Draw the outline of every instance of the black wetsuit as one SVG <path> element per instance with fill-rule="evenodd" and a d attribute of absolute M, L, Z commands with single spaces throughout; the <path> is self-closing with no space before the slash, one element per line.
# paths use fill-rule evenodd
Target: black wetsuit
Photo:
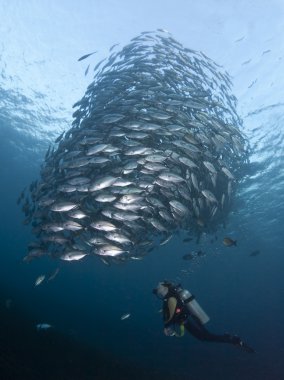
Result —
<path fill-rule="evenodd" d="M 183 324 L 186 330 L 192 335 L 196 338 L 203 341 L 207 341 L 229 343 L 236 345 L 244 344 L 239 337 L 228 334 L 219 335 L 210 333 L 196 316 L 190 314 L 179 297 L 177 292 L 175 288 L 169 288 L 169 291 L 167 295 L 164 299 L 163 305 L 163 309 L 164 327 L 166 328 L 171 326 Z M 168 305 L 168 301 L 170 297 L 174 297 L 176 299 L 177 303 L 173 317 L 169 320 L 170 313 Z"/>

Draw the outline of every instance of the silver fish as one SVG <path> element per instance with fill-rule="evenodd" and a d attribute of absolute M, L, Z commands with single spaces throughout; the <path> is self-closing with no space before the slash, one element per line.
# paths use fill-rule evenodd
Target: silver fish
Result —
<path fill-rule="evenodd" d="M 62 224 L 63 228 L 63 229 L 71 231 L 78 231 L 82 229 L 84 227 L 78 223 L 70 220 L 68 221 L 67 221 Z"/>
<path fill-rule="evenodd" d="M 96 253 L 97 255 L 108 256 L 114 256 L 112 257 L 118 256 L 127 251 L 121 248 L 114 245 L 109 245 L 111 244 L 107 245 L 101 246 L 97 248 Z"/>
<path fill-rule="evenodd" d="M 205 189 L 200 192 L 205 196 L 203 197 L 207 198 L 210 202 L 217 203 L 218 203 L 218 201 L 215 196 L 210 190 Z"/>
<path fill-rule="evenodd" d="M 167 172 L 163 172 L 159 174 L 158 177 L 165 181 L 173 182 L 176 183 L 184 181 L 184 179 L 180 176 L 173 173 Z"/>
<path fill-rule="evenodd" d="M 160 242 L 160 246 L 167 244 L 171 239 L 172 239 L 173 235 L 171 235 L 165 238 L 165 239 Z"/>
<path fill-rule="evenodd" d="M 221 169 L 229 179 L 234 180 L 235 180 L 235 178 L 231 172 L 226 167 L 222 167 Z"/>
<path fill-rule="evenodd" d="M 99 144 L 97 145 L 96 145 L 88 149 L 88 152 L 87 150 L 86 155 L 94 155 L 98 153 L 103 152 L 108 146 L 108 144 Z M 94 164 L 94 161 L 93 162 Z"/>
<path fill-rule="evenodd" d="M 98 221 L 91 223 L 90 226 L 95 229 L 103 231 L 113 231 L 117 229 L 117 228 L 113 223 L 105 221 Z"/>
<path fill-rule="evenodd" d="M 77 185 L 82 185 L 86 184 L 90 182 L 90 179 L 86 177 L 77 177 L 73 178 L 69 180 L 68 179 L 68 184 L 76 186 Z"/>
<path fill-rule="evenodd" d="M 207 161 L 203 161 L 204 166 L 212 173 L 215 174 L 217 174 L 217 172 L 213 164 Z"/>
<path fill-rule="evenodd" d="M 189 210 L 188 209 L 187 207 L 180 202 L 176 200 L 171 200 L 169 203 L 172 208 L 180 214 L 183 215 L 187 214 Z"/>
<path fill-rule="evenodd" d="M 88 217 L 85 213 L 79 210 L 72 210 L 74 211 L 70 211 L 68 214 L 68 216 L 72 217 L 70 218 L 78 219 L 82 219 Z"/>
<path fill-rule="evenodd" d="M 119 121 L 123 119 L 125 116 L 126 115 L 118 114 L 108 114 L 110 115 L 105 115 L 103 119 L 103 123 L 108 124 L 114 123 Z"/>
<path fill-rule="evenodd" d="M 105 203 L 109 202 L 113 202 L 116 198 L 117 197 L 111 194 L 108 194 L 104 193 L 102 194 L 98 194 L 94 199 L 99 202 Z"/>
<path fill-rule="evenodd" d="M 110 232 L 105 235 L 105 237 L 109 240 L 111 240 L 121 244 L 132 244 L 132 241 L 124 235 L 120 233 Z"/>
<path fill-rule="evenodd" d="M 124 314 L 119 318 L 122 320 L 128 319 L 131 315 L 130 313 L 126 313 Z"/>
<path fill-rule="evenodd" d="M 47 323 L 40 323 L 36 325 L 37 332 L 38 331 L 43 330 L 47 330 L 52 328 L 52 325 L 51 325 Z"/>
<path fill-rule="evenodd" d="M 180 162 L 187 166 L 191 168 L 197 168 L 197 166 L 193 161 L 186 157 L 180 157 L 178 158 Z"/>
<path fill-rule="evenodd" d="M 42 275 L 38 276 L 35 282 L 35 286 L 37 286 L 41 284 L 45 279 L 45 275 Z"/>
<path fill-rule="evenodd" d="M 80 260 L 86 256 L 87 254 L 81 251 L 77 250 L 73 251 L 70 251 L 60 256 L 60 259 L 66 261 L 76 261 Z"/>
<path fill-rule="evenodd" d="M 58 203 L 54 203 L 51 207 L 50 209 L 53 211 L 58 212 L 67 212 L 74 209 L 78 207 L 78 204 L 76 204 L 69 202 L 62 202 Z"/>
<path fill-rule="evenodd" d="M 197 179 L 195 174 L 193 173 L 190 174 L 190 175 L 192 183 L 194 187 L 198 192 L 199 190 L 199 188 Z"/>
<path fill-rule="evenodd" d="M 50 275 L 47 280 L 48 282 L 53 280 L 58 274 L 60 270 L 60 268 L 56 268 Z"/>
<path fill-rule="evenodd" d="M 113 184 L 114 184 L 117 179 L 117 178 L 110 176 L 107 176 L 103 177 L 94 181 L 89 187 L 89 191 L 93 192 L 94 191 L 101 190 L 111 186 Z"/>

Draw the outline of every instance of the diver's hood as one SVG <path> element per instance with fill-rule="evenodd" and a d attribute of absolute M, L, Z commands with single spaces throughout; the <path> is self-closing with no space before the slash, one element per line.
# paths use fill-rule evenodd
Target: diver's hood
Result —
<path fill-rule="evenodd" d="M 157 296 L 162 299 L 169 293 L 167 292 L 169 291 L 168 286 L 165 286 L 164 283 L 160 282 L 156 288 L 156 289 L 153 290 L 153 293 L 157 295 Z"/>

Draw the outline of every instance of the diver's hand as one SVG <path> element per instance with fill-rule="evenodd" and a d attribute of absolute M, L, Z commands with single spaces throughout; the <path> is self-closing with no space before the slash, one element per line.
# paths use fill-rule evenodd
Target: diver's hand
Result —
<path fill-rule="evenodd" d="M 175 336 L 175 333 L 172 328 L 168 327 L 166 328 L 164 328 L 164 334 L 167 336 Z"/>

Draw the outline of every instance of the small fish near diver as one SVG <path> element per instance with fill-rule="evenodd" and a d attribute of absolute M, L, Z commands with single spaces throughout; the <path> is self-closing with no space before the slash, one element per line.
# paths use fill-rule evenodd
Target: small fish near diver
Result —
<path fill-rule="evenodd" d="M 130 313 L 126 313 L 122 315 L 120 319 L 123 320 L 127 319 L 132 315 Z"/>
<path fill-rule="evenodd" d="M 36 325 L 36 330 L 39 331 L 45 331 L 51 329 L 53 326 L 47 323 L 40 323 Z"/>
<path fill-rule="evenodd" d="M 38 276 L 35 282 L 35 286 L 39 286 L 45 279 L 45 275 L 41 275 L 39 276 Z"/>
<path fill-rule="evenodd" d="M 187 290 L 182 288 L 180 284 L 176 284 L 166 281 L 158 283 L 157 287 L 152 291 L 156 296 L 163 301 L 163 314 L 164 332 L 166 336 L 170 336 L 183 337 L 185 330 L 196 338 L 202 341 L 226 343 L 231 344 L 244 350 L 251 353 L 255 352 L 253 348 L 249 347 L 246 343 L 242 341 L 240 337 L 226 333 L 221 335 L 212 333 L 206 329 L 204 325 L 211 319 L 209 317 L 196 300 L 194 296 Z"/>
<path fill-rule="evenodd" d="M 235 246 L 237 246 L 237 240 L 234 240 L 229 237 L 225 237 L 223 240 L 223 244 L 228 247 Z"/>

